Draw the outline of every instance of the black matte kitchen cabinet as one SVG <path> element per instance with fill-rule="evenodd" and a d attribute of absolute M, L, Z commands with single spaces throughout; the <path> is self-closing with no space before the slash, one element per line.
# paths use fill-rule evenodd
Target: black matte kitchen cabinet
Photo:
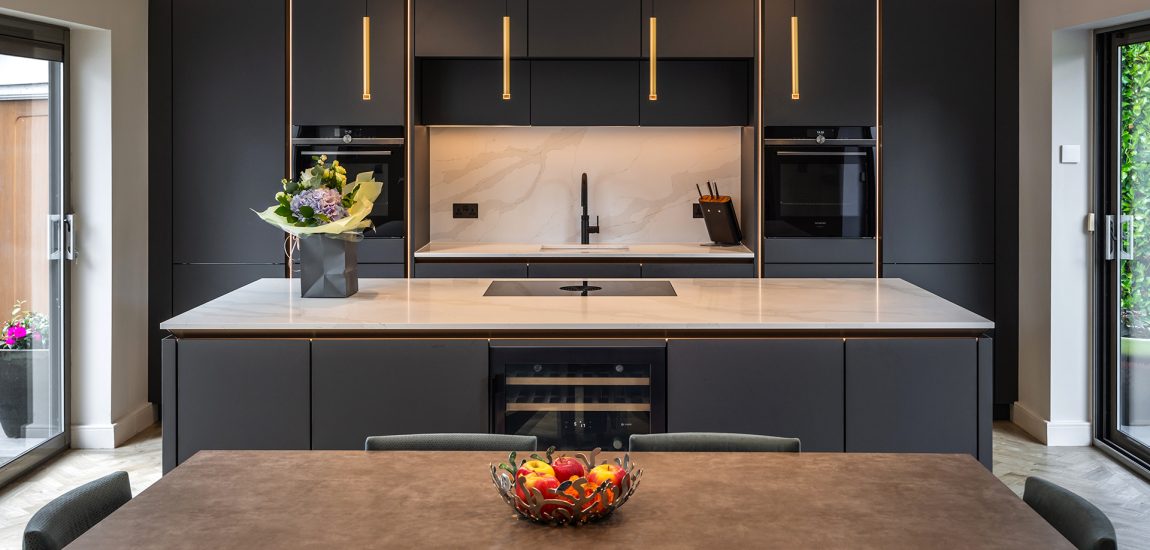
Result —
<path fill-rule="evenodd" d="M 575 279 L 598 278 L 639 278 L 642 274 L 642 269 L 640 263 L 608 263 L 598 262 L 596 263 L 531 263 L 528 267 L 528 273 L 530 278 L 568 278 Z"/>
<path fill-rule="evenodd" d="M 173 315 L 180 314 L 262 278 L 283 278 L 285 266 L 281 264 L 186 264 L 172 266 L 172 287 Z"/>
<path fill-rule="evenodd" d="M 486 340 L 317 340 L 312 343 L 311 393 L 312 399 L 312 449 L 363 449 L 366 436 L 420 433 L 487 433 L 489 429 L 488 390 L 488 344 Z"/>
<path fill-rule="evenodd" d="M 309 450 L 311 437 L 310 416 L 309 341 L 305 339 L 288 340 L 182 340 L 178 342 L 174 375 L 178 380 L 175 403 L 166 402 L 164 407 L 175 407 L 177 412 L 175 461 L 182 462 L 200 450 Z"/>
<path fill-rule="evenodd" d="M 993 263 L 995 259 L 995 0 L 883 0 L 883 139 L 883 263 Z"/>
<path fill-rule="evenodd" d="M 846 452 L 926 452 L 979 454 L 979 339 L 872 339 L 847 339 L 845 344 L 846 432 Z"/>
<path fill-rule="evenodd" d="M 487 58 L 502 58 L 503 31 L 502 20 L 505 14 L 510 17 L 510 53 L 512 57 L 525 57 L 527 53 L 527 0 L 414 0 L 414 49 L 416 57 Z"/>
<path fill-rule="evenodd" d="M 498 60 L 465 60 L 427 59 L 420 61 L 420 104 L 418 115 L 419 123 L 426 125 L 529 125 L 531 121 L 530 63 L 525 60 L 515 60 L 510 63 L 511 79 L 511 100 L 502 99 L 502 63 Z"/>
<path fill-rule="evenodd" d="M 798 264 L 784 263 L 763 263 L 763 278 L 875 278 L 876 272 L 874 264 L 849 264 L 815 263 Z"/>
<path fill-rule="evenodd" d="M 575 2 L 568 0 L 530 0 L 529 10 L 528 39 L 529 56 L 533 58 L 636 58 L 640 56 L 640 44 L 642 39 L 640 0 L 582 0 Z"/>
<path fill-rule="evenodd" d="M 756 276 L 753 262 L 740 263 L 699 262 L 693 263 L 677 262 L 675 263 L 643 263 L 642 268 L 642 277 L 647 278 L 752 278 Z"/>
<path fill-rule="evenodd" d="M 667 357 L 667 432 L 731 432 L 801 438 L 803 451 L 842 451 L 844 443 L 844 386 L 843 363 L 844 344 L 842 339 L 772 339 L 684 340 L 668 340 Z"/>
<path fill-rule="evenodd" d="M 405 47 L 405 0 L 293 0 L 292 63 L 292 125 L 383 125 L 402 126 L 405 121 L 405 78 L 404 69 Z M 370 15 L 370 100 L 363 99 L 363 66 L 362 19 Z M 339 32 L 326 32 L 326 28 L 337 28 Z"/>
<path fill-rule="evenodd" d="M 748 60 L 673 60 L 657 62 L 658 100 L 649 100 L 649 61 L 640 62 L 640 84 L 639 88 L 640 124 L 644 126 L 745 126 L 750 124 L 751 110 L 751 66 Z"/>
<path fill-rule="evenodd" d="M 531 124 L 541 126 L 592 126 L 601 125 L 634 126 L 639 125 L 639 62 L 635 60 L 532 60 L 531 65 Z"/>
<path fill-rule="evenodd" d="M 473 262 L 417 262 L 414 268 L 414 276 L 421 278 L 528 278 L 528 265 L 524 263 L 495 263 Z"/>
<path fill-rule="evenodd" d="M 990 319 L 995 318 L 995 265 L 987 264 L 888 264 L 883 266 L 883 276 L 903 279 L 964 308 Z"/>
<path fill-rule="evenodd" d="M 765 126 L 876 126 L 876 5 L 872 0 L 763 0 L 763 120 Z M 968 47 L 973 39 L 956 37 L 949 43 L 940 34 L 951 32 L 958 35 L 967 31 L 961 22 L 937 15 L 917 21 L 916 39 L 899 47 L 920 50 L 922 58 L 929 58 L 937 47 L 960 49 Z M 797 9 L 800 99 L 792 100 L 791 17 Z M 953 64 L 930 60 L 931 69 L 945 70 L 953 68 Z M 935 2 L 907 1 L 920 3 L 924 11 L 932 10 Z M 897 49 L 884 42 L 884 51 L 890 52 Z M 988 20 L 993 26 L 993 13 Z"/>
<path fill-rule="evenodd" d="M 657 18 L 656 53 L 658 59 L 689 58 L 753 58 L 755 47 L 755 0 L 643 0 L 641 49 L 643 57 L 648 57 L 650 52 L 649 31 L 649 18 L 653 15 Z"/>
<path fill-rule="evenodd" d="M 255 0 L 239 2 L 220 0 L 175 0 L 172 4 L 171 22 L 172 118 L 172 263 L 284 263 L 283 232 L 259 219 L 250 209 L 261 210 L 274 203 L 274 194 L 286 172 L 286 4 L 281 0 Z"/>

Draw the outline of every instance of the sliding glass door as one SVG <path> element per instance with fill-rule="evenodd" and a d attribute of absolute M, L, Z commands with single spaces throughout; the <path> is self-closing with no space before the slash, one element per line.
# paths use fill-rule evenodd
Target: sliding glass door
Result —
<path fill-rule="evenodd" d="M 70 217 L 66 216 L 64 87 L 66 30 L 59 28 L 0 17 L 0 484 L 6 481 L 67 446 L 65 342 L 67 260 L 74 254 L 68 245 Z"/>
<path fill-rule="evenodd" d="M 1099 236 L 1102 326 L 1101 364 L 1097 386 L 1097 436 L 1115 450 L 1144 466 L 1150 464 L 1150 27 L 1143 26 L 1099 35 L 1098 43 L 1099 95 L 1099 198 L 1101 217 Z"/>

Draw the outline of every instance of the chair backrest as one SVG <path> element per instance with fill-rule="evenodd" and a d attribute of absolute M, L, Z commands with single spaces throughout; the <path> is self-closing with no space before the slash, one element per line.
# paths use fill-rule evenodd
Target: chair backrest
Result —
<path fill-rule="evenodd" d="M 434 434 L 423 434 L 372 436 L 366 439 L 365 450 L 372 451 L 487 451 L 537 451 L 537 438 L 533 436 L 494 434 L 462 433 L 436 433 Z"/>
<path fill-rule="evenodd" d="M 128 474 L 122 470 L 77 487 L 54 499 L 34 514 L 25 528 L 23 546 L 24 550 L 59 550 L 83 534 L 132 498 Z"/>
<path fill-rule="evenodd" d="M 633 452 L 653 451 L 672 452 L 801 452 L 801 443 L 799 439 L 747 434 L 725 433 L 683 432 L 679 433 L 637 434 L 630 435 L 629 450 Z"/>
<path fill-rule="evenodd" d="M 1078 495 L 1049 481 L 1035 477 L 1029 477 L 1025 483 L 1023 500 L 1077 548 L 1081 550 L 1111 550 L 1117 548 L 1115 531 L 1111 522 L 1101 510 Z"/>

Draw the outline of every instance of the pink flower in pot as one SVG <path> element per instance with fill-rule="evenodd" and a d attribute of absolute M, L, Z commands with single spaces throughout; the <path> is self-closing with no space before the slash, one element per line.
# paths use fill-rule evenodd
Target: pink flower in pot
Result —
<path fill-rule="evenodd" d="M 27 336 L 27 330 L 21 326 L 15 325 L 8 328 L 8 335 L 9 339 L 21 339 Z"/>

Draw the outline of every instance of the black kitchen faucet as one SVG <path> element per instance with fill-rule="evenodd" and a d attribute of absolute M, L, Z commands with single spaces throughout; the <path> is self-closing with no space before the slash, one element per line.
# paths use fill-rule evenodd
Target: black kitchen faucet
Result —
<path fill-rule="evenodd" d="M 587 174 L 583 172 L 581 183 L 581 203 L 582 213 L 580 219 L 581 227 L 580 244 L 589 244 L 589 235 L 592 233 L 599 233 L 600 229 L 599 224 L 599 217 L 597 214 L 595 225 L 590 225 L 589 221 L 588 206 L 588 181 Z"/>

